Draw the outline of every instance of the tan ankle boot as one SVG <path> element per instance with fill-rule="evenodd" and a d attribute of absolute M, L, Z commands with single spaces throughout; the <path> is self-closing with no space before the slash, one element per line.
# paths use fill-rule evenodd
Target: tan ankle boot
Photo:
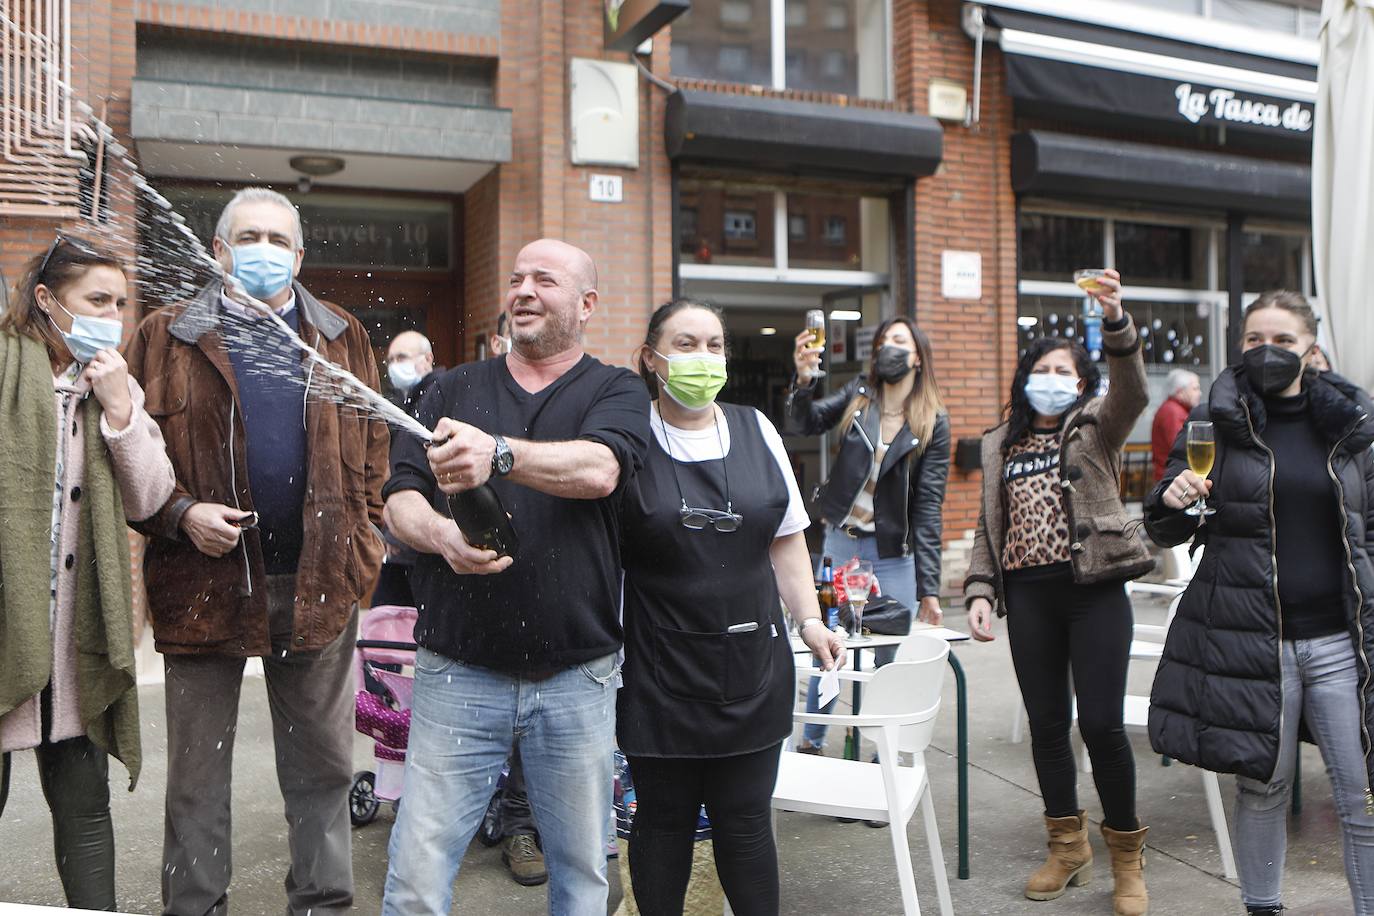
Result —
<path fill-rule="evenodd" d="M 1093 855 L 1088 837 L 1084 813 L 1080 811 L 1077 816 L 1055 818 L 1045 817 L 1049 850 L 1047 861 L 1031 875 L 1024 892 L 1027 898 L 1033 900 L 1050 900 L 1061 896 L 1069 885 L 1080 886 L 1086 884 L 1091 876 Z"/>
<path fill-rule="evenodd" d="M 1110 854 L 1114 883 L 1113 903 L 1115 916 L 1145 916 L 1148 911 L 1148 896 L 1143 876 L 1144 859 L 1143 849 L 1148 828 L 1144 826 L 1132 832 L 1118 832 L 1103 825 L 1101 830 Z"/>

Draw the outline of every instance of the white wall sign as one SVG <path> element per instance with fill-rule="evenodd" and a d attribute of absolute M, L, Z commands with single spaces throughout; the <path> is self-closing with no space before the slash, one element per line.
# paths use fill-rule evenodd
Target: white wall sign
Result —
<path fill-rule="evenodd" d="M 866 362 L 871 358 L 873 342 L 877 326 L 869 326 L 856 329 L 855 340 L 854 359 L 860 362 Z"/>
<path fill-rule="evenodd" d="M 947 250 L 942 252 L 942 296 L 947 299 L 979 300 L 982 296 L 982 277 L 981 254 L 977 252 Z"/>
<path fill-rule="evenodd" d="M 618 175 L 598 174 L 590 175 L 589 193 L 590 201 L 618 203 L 623 201 L 623 177 Z"/>

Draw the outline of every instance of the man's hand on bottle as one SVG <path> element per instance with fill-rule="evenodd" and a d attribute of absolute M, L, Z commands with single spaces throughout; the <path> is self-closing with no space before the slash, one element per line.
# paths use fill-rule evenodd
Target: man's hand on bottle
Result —
<path fill-rule="evenodd" d="M 479 549 L 468 544 L 453 520 L 436 515 L 431 536 L 432 542 L 455 573 L 485 575 L 503 572 L 514 562 L 511 557 L 498 557 L 495 551 Z"/>
<path fill-rule="evenodd" d="M 470 490 L 486 482 L 490 476 L 493 456 L 495 452 L 495 441 L 492 436 L 473 426 L 448 418 L 442 418 L 435 427 L 433 443 L 428 451 L 428 460 L 440 489 L 447 494 Z"/>

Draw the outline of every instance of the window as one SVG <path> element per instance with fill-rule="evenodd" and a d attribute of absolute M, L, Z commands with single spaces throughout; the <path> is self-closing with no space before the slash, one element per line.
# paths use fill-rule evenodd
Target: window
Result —
<path fill-rule="evenodd" d="M 1208 231 L 1185 226 L 1116 221 L 1114 227 L 1115 265 L 1133 286 L 1156 286 L 1195 289 L 1208 287 L 1207 257 L 1210 243 Z"/>
<path fill-rule="evenodd" d="M 745 26 L 749 24 L 753 16 L 753 4 L 747 0 L 724 0 L 720 7 L 720 20 L 723 25 L 732 26 Z"/>
<path fill-rule="evenodd" d="M 818 193 L 794 187 L 787 189 L 686 176 L 680 178 L 677 222 L 683 265 L 778 267 L 777 235 L 783 233 L 787 268 L 818 270 L 860 270 L 885 274 L 890 271 L 891 232 L 888 199 L 841 193 Z"/>
<path fill-rule="evenodd" d="M 700 3 L 677 19 L 671 27 L 671 69 L 678 76 L 824 92 L 879 99 L 891 98 L 889 0 L 721 0 L 718 7 Z M 774 41 L 775 16 L 782 21 L 781 35 Z"/>
<path fill-rule="evenodd" d="M 749 52 L 750 48 L 732 45 L 721 46 L 718 53 L 719 61 L 719 71 L 724 74 L 738 74 L 742 75 L 748 72 L 750 64 Z"/>
<path fill-rule="evenodd" d="M 1189 14 L 1264 30 L 1275 31 L 1315 40 L 1319 32 L 1321 0 L 1132 0 L 1136 5 L 1147 6 L 1152 10 Z"/>
<path fill-rule="evenodd" d="M 696 251 L 699 243 L 698 214 L 696 207 L 681 207 L 678 212 L 679 252 L 691 253 Z"/>
<path fill-rule="evenodd" d="M 1075 269 L 1098 265 L 1104 256 L 1104 222 L 1100 219 L 1093 219 L 1022 212 L 1019 224 L 1021 272 L 1023 278 L 1042 280 L 1068 280 Z"/>
<path fill-rule="evenodd" d="M 724 215 L 724 238 L 728 241 L 756 241 L 756 220 L 754 212 L 741 210 L 727 210 Z"/>
<path fill-rule="evenodd" d="M 1254 232 L 1246 231 L 1243 240 L 1243 258 L 1245 287 L 1247 291 L 1260 292 L 1273 289 L 1305 290 L 1303 260 L 1307 242 L 1306 235 Z"/>

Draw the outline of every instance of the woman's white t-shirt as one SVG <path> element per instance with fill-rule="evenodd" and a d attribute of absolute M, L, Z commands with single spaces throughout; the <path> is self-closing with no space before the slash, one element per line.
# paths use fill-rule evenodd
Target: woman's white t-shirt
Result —
<path fill-rule="evenodd" d="M 730 434 L 728 424 L 720 410 L 716 408 L 717 423 L 701 429 L 687 430 L 665 423 L 655 404 L 651 409 L 651 426 L 659 444 L 675 460 L 686 463 L 722 459 L 730 452 Z M 782 439 L 772 423 L 761 412 L 754 410 L 764 440 L 773 456 L 786 484 L 788 492 L 788 507 L 774 537 L 783 537 L 807 529 L 810 521 Z"/>

